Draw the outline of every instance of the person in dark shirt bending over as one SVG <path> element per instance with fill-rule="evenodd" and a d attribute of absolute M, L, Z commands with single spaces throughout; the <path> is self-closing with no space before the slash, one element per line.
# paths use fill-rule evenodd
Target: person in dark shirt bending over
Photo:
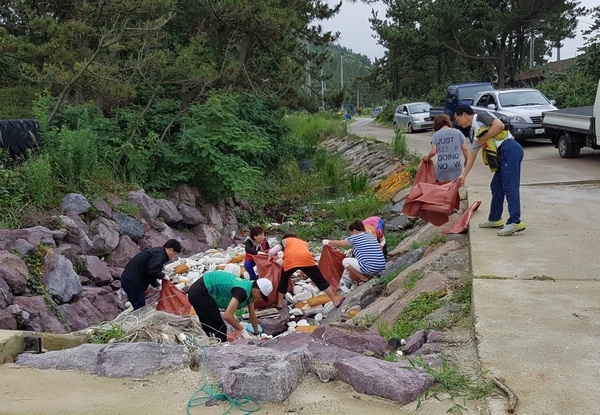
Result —
<path fill-rule="evenodd" d="M 161 247 L 150 248 L 143 251 L 134 256 L 127 264 L 121 276 L 121 286 L 127 295 L 134 310 L 144 307 L 146 303 L 145 292 L 149 285 L 155 287 L 159 287 L 159 280 L 163 278 L 163 265 L 172 260 L 181 252 L 181 246 L 180 242 L 174 239 L 170 239 Z"/>

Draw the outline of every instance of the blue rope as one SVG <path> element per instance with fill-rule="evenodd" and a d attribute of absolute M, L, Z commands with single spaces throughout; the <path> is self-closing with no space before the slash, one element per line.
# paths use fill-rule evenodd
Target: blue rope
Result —
<path fill-rule="evenodd" d="M 203 351 L 202 361 L 200 367 L 200 371 L 202 379 L 202 386 L 192 395 L 187 404 L 186 415 L 192 415 L 191 408 L 209 405 L 214 402 L 227 401 L 230 406 L 222 415 L 229 414 L 232 410 L 236 409 L 247 415 L 260 410 L 262 405 L 255 399 L 250 397 L 246 397 L 238 399 L 233 398 L 232 396 L 222 391 L 222 385 L 211 383 L 208 378 L 205 371 L 205 363 L 207 354 L 206 347 L 199 345 L 194 339 L 185 341 L 187 345 Z"/>

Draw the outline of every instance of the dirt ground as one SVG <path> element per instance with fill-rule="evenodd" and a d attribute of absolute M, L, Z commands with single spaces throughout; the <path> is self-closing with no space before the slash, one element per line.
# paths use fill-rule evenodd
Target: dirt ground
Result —
<path fill-rule="evenodd" d="M 203 384 L 202 373 L 189 370 L 156 374 L 147 378 L 133 380 L 106 378 L 75 371 L 45 370 L 18 367 L 14 364 L 0 365 L 0 415 L 50 414 L 75 415 L 125 414 L 142 413 L 146 415 L 186 414 L 221 415 L 231 408 L 225 401 L 216 406 L 186 406 L 194 394 Z M 424 402 L 418 410 L 416 402 L 406 406 L 385 399 L 358 393 L 349 385 L 340 381 L 322 382 L 315 376 L 309 374 L 287 400 L 281 403 L 261 402 L 257 414 L 296 414 L 300 415 L 359 414 L 411 414 L 434 415 L 446 413 L 455 403 L 446 396 L 443 400 L 430 399 Z M 468 328 L 458 328 L 455 339 L 459 345 L 453 347 L 449 359 L 468 371 L 476 370 L 477 357 Z M 476 402 L 469 401 L 464 414 L 479 414 L 483 413 Z M 230 414 L 241 414 L 240 409 L 233 409 Z M 463 404 L 461 399 L 457 403 Z"/>

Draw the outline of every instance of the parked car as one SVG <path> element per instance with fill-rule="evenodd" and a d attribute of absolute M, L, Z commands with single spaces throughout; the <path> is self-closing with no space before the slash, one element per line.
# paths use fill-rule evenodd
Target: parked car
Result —
<path fill-rule="evenodd" d="M 382 106 L 377 106 L 371 111 L 371 115 L 374 119 L 375 118 L 383 111 L 384 107 Z"/>
<path fill-rule="evenodd" d="M 454 114 L 456 107 L 460 104 L 472 105 L 474 97 L 477 93 L 494 89 L 494 86 L 489 82 L 471 82 L 467 83 L 461 83 L 448 86 L 444 103 L 444 107 L 438 107 L 430 109 L 430 118 L 433 119 L 438 115 L 445 114 L 449 116 L 455 127 L 459 128 L 454 122 Z"/>
<path fill-rule="evenodd" d="M 542 113 L 546 111 L 556 110 L 555 101 L 549 99 L 537 89 L 529 88 L 522 89 L 508 89 L 487 91 L 476 94 L 473 107 L 474 111 L 488 111 L 503 121 L 515 139 L 520 140 L 524 140 L 534 138 L 546 138 L 551 136 L 542 125 Z"/>
<path fill-rule="evenodd" d="M 433 124 L 429 112 L 432 105 L 426 102 L 413 102 L 411 103 L 401 104 L 396 108 L 393 118 L 394 132 L 403 131 L 407 131 L 412 133 L 418 130 L 424 130 L 433 128 Z"/>

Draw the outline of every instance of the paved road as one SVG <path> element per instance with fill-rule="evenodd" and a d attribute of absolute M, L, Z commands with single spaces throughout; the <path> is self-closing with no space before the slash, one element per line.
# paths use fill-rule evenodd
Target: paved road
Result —
<path fill-rule="evenodd" d="M 525 156 L 522 166 L 521 202 L 523 219 L 527 226 L 526 231 L 509 237 L 498 237 L 493 230 L 471 226 L 469 233 L 473 276 L 473 303 L 476 335 L 479 341 L 478 350 L 483 370 L 502 377 L 519 398 L 517 413 L 523 415 L 581 415 L 600 414 L 600 387 L 598 381 L 600 369 L 600 262 L 597 258 L 600 251 L 600 224 L 596 216 L 600 207 L 600 151 L 582 150 L 582 157 L 575 159 L 561 159 L 552 144 L 541 141 L 523 144 Z M 486 220 L 490 197 L 489 192 L 490 171 L 478 162 L 467 179 L 468 201 L 482 200 L 482 205 L 472 218 L 472 224 Z M 377 138 L 384 141 L 392 137 L 392 130 L 373 126 L 369 119 L 359 119 L 350 126 L 352 132 Z M 408 135 L 408 145 L 423 154 L 428 151 L 431 132 Z M 505 401 L 490 400 L 490 413 L 506 414 Z"/>

